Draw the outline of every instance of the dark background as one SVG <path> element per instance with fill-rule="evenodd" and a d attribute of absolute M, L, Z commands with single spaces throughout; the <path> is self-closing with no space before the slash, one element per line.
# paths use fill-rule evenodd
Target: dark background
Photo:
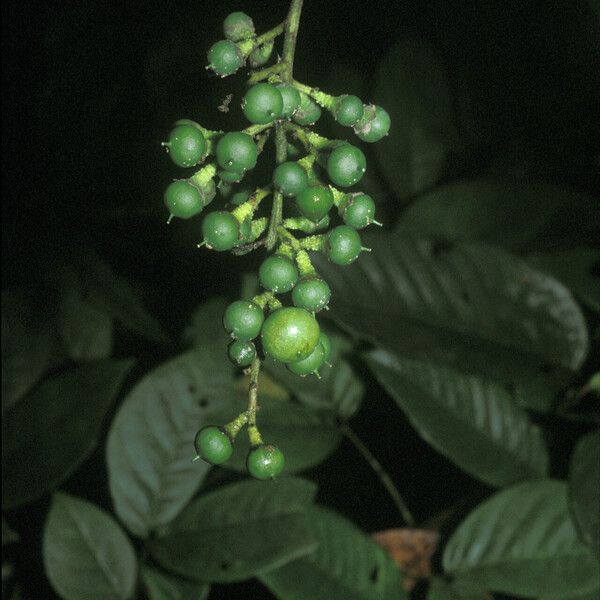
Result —
<path fill-rule="evenodd" d="M 244 10 L 251 15 L 260 33 L 284 19 L 288 1 L 148 1 L 136 3 L 104 2 L 3 3 L 3 114 L 2 287 L 32 284 L 60 256 L 74 255 L 79 247 L 91 246 L 140 291 L 148 308 L 176 338 L 197 304 L 215 295 L 237 296 L 241 272 L 255 270 L 261 254 L 239 258 L 197 250 L 199 221 L 177 222 L 166 228 L 162 192 L 177 172 L 159 146 L 176 118 L 192 118 L 212 129 L 244 127 L 239 107 L 244 77 L 217 79 L 204 70 L 206 49 L 221 36 L 221 21 L 231 10 Z M 296 56 L 295 78 L 335 94 L 355 93 L 370 101 L 376 63 L 403 33 L 421 34 L 435 46 L 447 68 L 459 111 L 465 81 L 488 134 L 475 151 L 448 170 L 445 179 L 485 173 L 491 162 L 502 160 L 508 170 L 526 169 L 551 181 L 594 192 L 600 167 L 600 23 L 586 1 L 504 1 L 496 2 L 432 0 L 428 2 L 305 0 Z M 363 366 L 357 365 L 370 389 L 355 426 L 394 477 L 420 522 L 459 501 L 473 504 L 490 491 L 454 467 L 427 446 L 408 425 Z M 338 509 L 368 532 L 400 525 L 395 509 L 376 478 L 349 444 L 343 444 L 337 453 L 312 473 L 321 486 L 319 500 Z M 33 536 L 16 551 L 17 571 L 27 599 L 52 597 L 44 579 L 37 541 L 48 504 L 45 500 L 12 515 L 12 522 Z M 109 507 L 102 448 L 65 488 Z M 167 349 L 147 346 L 124 335 L 117 339 L 115 354 L 142 356 L 141 364 L 151 365 L 170 355 Z M 214 588 L 210 598 L 269 597 L 256 583 Z M 391 224 L 403 207 L 382 182 L 381 209 Z M 566 449 L 580 431 L 576 425 L 561 423 Z M 553 476 L 565 476 L 564 456 L 554 456 Z M 235 95 L 227 116 L 216 109 L 229 92 Z M 358 73 L 360 89 L 346 89 L 346 73 Z M 331 119 L 322 119 L 326 134 Z M 392 431 L 395 448 L 389 447 Z"/>

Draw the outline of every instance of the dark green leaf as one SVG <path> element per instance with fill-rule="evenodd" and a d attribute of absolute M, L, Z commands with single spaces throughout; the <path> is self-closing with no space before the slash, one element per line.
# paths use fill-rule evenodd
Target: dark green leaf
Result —
<path fill-rule="evenodd" d="M 538 480 L 519 484 L 496 494 L 476 508 L 461 524 L 451 537 L 444 550 L 443 559 L 444 570 L 460 581 L 476 585 L 481 589 L 527 597 L 545 595 L 557 598 L 570 594 L 585 593 L 596 588 L 600 580 L 597 561 L 590 549 L 580 542 L 568 509 L 566 483 L 550 480 Z"/>
<path fill-rule="evenodd" d="M 572 514 L 583 541 L 600 555 L 600 429 L 581 438 L 577 444 L 570 461 L 569 478 L 570 503 Z"/>
<path fill-rule="evenodd" d="M 402 600 L 408 597 L 401 586 L 401 578 L 398 568 L 386 553 L 352 523 L 336 513 L 323 507 L 313 506 L 308 512 L 310 528 L 318 543 L 317 549 L 311 553 L 278 569 L 259 573 L 259 579 L 281 600 Z"/>
<path fill-rule="evenodd" d="M 150 600 L 205 600 L 208 596 L 210 592 L 210 584 L 187 580 L 179 576 L 167 573 L 146 565 L 142 565 L 141 572 L 142 579 L 147 593 Z"/>
<path fill-rule="evenodd" d="M 453 369 L 431 363 L 396 357 L 380 349 L 366 354 L 367 362 L 377 378 L 405 413 L 412 424 L 424 439 L 458 466 L 489 485 L 502 486 L 522 480 L 545 476 L 548 469 L 548 457 L 541 431 L 531 423 L 526 413 L 517 407 L 503 387 L 484 378 L 465 375 Z"/>
<path fill-rule="evenodd" d="M 466 592 L 456 588 L 455 586 L 439 577 L 433 577 L 428 588 L 426 600 L 486 600 L 486 596 L 480 592 Z"/>
<path fill-rule="evenodd" d="M 89 363 L 63 373 L 45 382 L 5 413 L 2 424 L 2 462 L 3 478 L 2 501 L 3 509 L 9 509 L 33 500 L 57 486 L 68 477 L 82 464 L 97 445 L 105 414 L 111 406 L 126 374 L 134 362 L 130 360 Z"/>
<path fill-rule="evenodd" d="M 19 542 L 20 538 L 19 534 L 13 530 L 2 516 L 2 546 Z"/>
<path fill-rule="evenodd" d="M 425 40 L 414 37 L 407 37 L 394 44 L 379 65 L 373 101 L 382 106 L 389 112 L 392 124 L 389 135 L 373 146 L 379 158 L 379 166 L 389 183 L 400 198 L 406 198 L 434 185 L 443 171 L 448 154 L 458 143 L 454 112 L 445 71 L 433 47 Z"/>
<path fill-rule="evenodd" d="M 258 418 L 261 435 L 265 441 L 277 445 L 285 455 L 285 473 L 293 473 L 307 469 L 321 462 L 335 451 L 341 440 L 341 434 L 332 417 L 317 413 L 303 406 L 287 401 L 274 398 L 259 392 L 260 409 Z M 246 431 L 239 434 L 234 447 L 234 452 L 230 460 L 221 466 L 243 472 L 246 472 L 246 457 L 250 448 Z M 236 417 L 240 407 L 223 413 L 216 421 L 224 423 Z"/>
<path fill-rule="evenodd" d="M 568 250 L 533 254 L 526 259 L 532 266 L 551 275 L 560 281 L 571 290 L 573 294 L 592 310 L 600 313 L 600 277 L 593 274 L 593 269 L 600 264 L 600 250 L 581 247 Z"/>
<path fill-rule="evenodd" d="M 563 595 L 559 597 L 552 595 L 544 595 L 539 597 L 538 600 L 597 600 L 600 596 L 600 588 L 596 588 L 591 591 L 586 593 L 573 595 L 574 594 Z"/>
<path fill-rule="evenodd" d="M 576 239 L 580 245 L 584 240 L 592 242 L 600 224 L 600 213 L 597 209 L 597 201 L 585 194 L 543 183 L 528 184 L 515 182 L 482 179 L 478 180 L 461 180 L 439 188 L 422 196 L 406 210 L 399 224 L 399 230 L 419 236 L 448 241 L 483 241 L 515 251 L 554 250 L 565 240 L 570 244 Z"/>
<path fill-rule="evenodd" d="M 159 322 L 149 313 L 128 281 L 113 271 L 109 265 L 93 252 L 86 252 L 81 255 L 79 266 L 82 284 L 89 295 L 91 301 L 97 308 L 116 320 L 129 329 L 151 341 L 162 343 L 168 342 L 169 339 Z"/>
<path fill-rule="evenodd" d="M 55 591 L 66 600 L 81 600 L 85 599 L 104 600 L 127 600 L 133 595 L 137 573 L 137 562 L 134 550 L 128 538 L 113 518 L 93 504 L 62 493 L 58 493 L 54 496 L 45 526 L 43 538 L 43 555 L 46 573 Z"/>
<path fill-rule="evenodd" d="M 107 442 L 107 459 L 110 489 L 117 515 L 131 532 L 141 537 L 147 537 L 152 530 L 171 521 L 190 500 L 201 484 L 209 469 L 209 465 L 203 461 L 195 461 L 194 438 L 198 429 L 207 424 L 221 424 L 217 417 L 212 420 L 212 415 L 228 406 L 237 406 L 236 414 L 243 410 L 243 398 L 233 387 L 234 368 L 218 350 L 210 351 L 204 348 L 197 348 L 163 364 L 142 378 L 130 392 L 121 406 L 111 426 Z"/>
<path fill-rule="evenodd" d="M 349 419 L 359 410 L 364 392 L 364 387 L 361 380 L 355 374 L 344 356 L 350 351 L 351 345 L 346 338 L 340 335 L 327 332 L 331 341 L 332 349 L 329 361 L 332 366 L 324 365 L 320 370 L 320 379 L 313 375 L 301 377 L 290 372 L 283 364 L 272 361 L 265 361 L 264 365 L 267 370 L 290 391 L 300 402 L 308 407 L 338 415 L 344 419 Z"/>
<path fill-rule="evenodd" d="M 533 269 L 517 258 L 501 250 L 474 243 L 446 247 L 427 240 L 417 240 L 403 236 L 385 233 L 365 238 L 364 243 L 374 249 L 371 253 L 363 253 L 353 265 L 341 269 L 317 257 L 318 267 L 333 288 L 330 314 L 346 329 L 395 353 L 450 364 L 468 372 L 482 373 L 507 382 L 564 376 L 563 370 L 577 370 L 587 355 L 588 337 L 584 318 L 569 292 L 559 282 Z"/>
<path fill-rule="evenodd" d="M 54 316 L 45 304 L 47 297 L 43 301 L 32 294 L 28 294 L 21 288 L 2 291 L 1 347 L 2 363 L 2 408 L 3 412 L 12 406 L 21 398 L 39 381 L 50 364 L 52 353 L 56 345 L 56 339 L 51 327 L 51 323 Z"/>
<path fill-rule="evenodd" d="M 172 524 L 163 538 L 147 543 L 151 554 L 163 567 L 187 577 L 203 581 L 226 582 L 247 579 L 260 571 L 276 568 L 313 550 L 316 543 L 307 526 L 306 511 L 316 492 L 314 484 L 301 479 L 282 477 L 277 480 L 268 482 L 248 481 L 232 484 L 200 497 L 189 505 Z"/>
<path fill-rule="evenodd" d="M 90 361 L 108 358 L 112 352 L 113 336 L 113 326 L 111 318 L 81 297 L 79 290 L 67 287 L 60 302 L 58 320 L 58 329 L 65 348 L 70 358 L 76 361 Z"/>
<path fill-rule="evenodd" d="M 222 348 L 223 356 L 226 357 L 226 346 L 231 340 L 223 326 L 223 315 L 229 303 L 223 298 L 218 297 L 210 300 L 199 306 L 193 313 L 189 324 L 184 331 L 182 337 L 185 344 L 192 346 L 198 345 L 208 347 L 210 344 Z"/>

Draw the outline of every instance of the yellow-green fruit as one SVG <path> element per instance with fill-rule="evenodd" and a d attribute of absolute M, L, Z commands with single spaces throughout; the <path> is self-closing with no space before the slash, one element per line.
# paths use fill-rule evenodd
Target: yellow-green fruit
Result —
<path fill-rule="evenodd" d="M 305 309 L 294 307 L 285 307 L 276 310 L 266 319 L 262 327 L 261 336 L 264 351 L 274 359 L 286 363 L 295 362 L 307 358 L 315 348 L 319 340 L 320 328 L 315 318 Z"/>

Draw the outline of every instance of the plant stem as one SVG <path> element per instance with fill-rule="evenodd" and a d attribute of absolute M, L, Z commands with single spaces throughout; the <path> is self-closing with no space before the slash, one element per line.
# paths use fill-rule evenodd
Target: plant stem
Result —
<path fill-rule="evenodd" d="M 256 415 L 258 407 L 258 381 L 261 363 L 258 357 L 253 360 L 250 369 L 250 382 L 248 396 L 248 408 L 247 412 L 248 418 L 248 433 L 251 445 L 256 446 L 262 444 L 262 439 L 256 425 Z"/>
<path fill-rule="evenodd" d="M 293 63 L 300 17 L 302 8 L 303 0 L 292 0 L 286 21 L 282 63 L 285 65 L 281 71 L 281 77 L 284 82 L 289 82 L 293 81 Z M 277 191 L 274 195 L 269 229 L 266 240 L 266 247 L 268 251 L 272 250 L 277 241 L 277 230 L 283 220 L 283 197 L 281 193 Z M 284 128 L 281 124 L 276 124 L 275 133 L 276 161 L 279 165 L 287 160 L 287 140 Z"/>
<path fill-rule="evenodd" d="M 385 487 L 393 501 L 406 524 L 411 527 L 415 526 L 416 522 L 403 498 L 393 482 L 391 478 L 368 448 L 350 427 L 346 422 L 341 425 L 341 431 L 357 449 L 369 464 L 380 480 L 383 486 Z"/>

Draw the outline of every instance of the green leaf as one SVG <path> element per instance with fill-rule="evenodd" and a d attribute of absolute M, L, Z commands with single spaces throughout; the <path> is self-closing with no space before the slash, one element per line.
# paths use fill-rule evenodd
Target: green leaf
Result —
<path fill-rule="evenodd" d="M 149 313 L 128 281 L 114 272 L 106 262 L 93 252 L 84 252 L 80 257 L 78 266 L 80 270 L 82 285 L 87 292 L 93 305 L 132 331 L 151 341 L 159 343 L 169 343 L 169 338 L 158 321 Z"/>
<path fill-rule="evenodd" d="M 18 533 L 12 529 L 2 516 L 2 546 L 10 544 L 17 543 L 20 541 L 20 537 Z"/>
<path fill-rule="evenodd" d="M 210 584 L 187 580 L 177 575 L 169 574 L 147 565 L 142 565 L 141 570 L 141 575 L 149 600 L 205 600 L 208 596 L 210 592 Z"/>
<path fill-rule="evenodd" d="M 278 569 L 259 573 L 259 579 L 281 600 L 393 600 L 402 600 L 408 597 L 401 586 L 401 578 L 399 570 L 390 557 L 374 542 L 348 520 L 330 510 L 314 505 L 308 512 L 310 528 L 318 543 L 317 549 L 311 553 Z"/>
<path fill-rule="evenodd" d="M 51 326 L 53 316 L 47 305 L 47 297 L 43 301 L 34 293 L 28 293 L 21 288 L 2 291 L 1 333 L 2 375 L 2 413 L 20 400 L 41 378 L 51 363 L 51 358 L 56 342 Z"/>
<path fill-rule="evenodd" d="M 227 582 L 243 580 L 253 576 L 260 571 L 276 568 L 313 550 L 316 543 L 307 526 L 305 513 L 316 492 L 316 485 L 304 480 L 282 476 L 274 482 L 244 481 L 220 488 L 193 501 L 179 516 L 165 532 L 165 537 L 148 543 L 148 547 L 154 559 L 165 568 L 190 578 L 210 582 Z"/>
<path fill-rule="evenodd" d="M 307 469 L 321 462 L 334 452 L 341 440 L 341 434 L 333 418 L 316 412 L 292 402 L 274 398 L 259 391 L 260 408 L 258 419 L 261 434 L 264 440 L 278 446 L 285 455 L 285 473 L 289 474 Z M 233 455 L 222 467 L 246 473 L 246 457 L 251 448 L 245 430 L 236 437 Z M 235 418 L 240 411 L 239 407 L 222 413 L 214 422 L 225 423 Z"/>
<path fill-rule="evenodd" d="M 59 305 L 58 328 L 60 336 L 70 358 L 76 361 L 90 361 L 108 358 L 112 354 L 113 336 L 113 324 L 111 318 L 81 297 L 79 290 L 72 288 L 67 288 L 64 292 Z"/>
<path fill-rule="evenodd" d="M 213 345 L 222 348 L 223 356 L 226 356 L 226 346 L 231 340 L 223 326 L 223 315 L 229 303 L 224 298 L 218 297 L 209 300 L 198 307 L 193 313 L 190 322 L 184 331 L 182 337 L 184 343 L 191 346 L 203 345 L 204 346 Z"/>
<path fill-rule="evenodd" d="M 481 504 L 463 521 L 447 543 L 443 556 L 443 569 L 455 577 L 457 581 L 475 585 L 481 589 L 528 597 L 546 595 L 558 598 L 569 594 L 584 593 L 595 589 L 599 583 L 598 563 L 592 552 L 580 542 L 568 510 L 567 486 L 562 482 L 547 479 L 521 483 L 496 494 Z"/>
<path fill-rule="evenodd" d="M 570 507 L 577 527 L 583 541 L 600 555 L 600 429 L 583 437 L 578 441 L 570 461 L 569 476 Z"/>
<path fill-rule="evenodd" d="M 112 404 L 125 376 L 133 365 L 131 360 L 114 360 L 86 364 L 65 372 L 45 382 L 5 413 L 2 424 L 2 462 L 3 478 L 2 501 L 3 509 L 9 509 L 36 499 L 68 478 L 86 459 L 97 445 L 105 416 Z"/>
<path fill-rule="evenodd" d="M 540 429 L 531 423 L 526 413 L 516 406 L 504 388 L 497 384 L 481 377 L 464 375 L 453 369 L 432 363 L 396 357 L 380 349 L 366 354 L 366 360 L 376 377 L 404 412 L 412 424 L 426 441 L 458 466 L 487 484 L 494 486 L 504 486 L 518 481 L 544 476 L 548 469 L 548 455 Z"/>
<path fill-rule="evenodd" d="M 538 600 L 597 600 L 600 595 L 600 587 L 593 590 L 582 594 L 575 594 L 577 595 L 570 594 L 558 597 L 551 595 L 544 595 L 539 597 Z"/>
<path fill-rule="evenodd" d="M 234 368 L 218 349 L 197 348 L 163 364 L 143 377 L 130 392 L 121 406 L 111 426 L 107 442 L 107 461 L 109 473 L 109 485 L 116 513 L 130 531 L 139 537 L 148 537 L 151 531 L 175 518 L 199 488 L 210 467 L 205 461 L 195 461 L 194 438 L 199 427 L 212 423 L 221 424 L 217 415 L 227 406 L 237 414 L 243 409 L 243 396 L 233 388 Z"/>
<path fill-rule="evenodd" d="M 66 600 L 81 600 L 91 598 L 102 600 L 127 600 L 133 595 L 137 573 L 137 562 L 134 550 L 128 538 L 113 518 L 96 506 L 86 501 L 61 493 L 54 495 L 43 533 L 43 556 L 46 573 L 55 591 Z"/>
<path fill-rule="evenodd" d="M 415 37 L 405 37 L 393 45 L 378 67 L 373 98 L 374 102 L 382 106 L 389 112 L 392 124 L 389 135 L 373 146 L 379 158 L 379 167 L 399 198 L 407 198 L 434 185 L 443 171 L 448 154 L 458 143 L 454 112 L 445 70 L 434 48 L 425 40 Z"/>
<path fill-rule="evenodd" d="M 569 292 L 556 280 L 532 269 L 526 263 L 502 250 L 474 243 L 445 247 L 428 240 L 418 240 L 396 234 L 383 233 L 364 238 L 364 244 L 373 248 L 372 253 L 365 253 L 351 266 L 341 269 L 317 256 L 315 262 L 332 287 L 331 316 L 347 330 L 392 352 L 448 364 L 472 373 L 481 373 L 505 381 L 563 378 L 569 370 L 576 370 L 587 356 L 588 336 L 584 318 Z"/>
<path fill-rule="evenodd" d="M 535 268 L 548 273 L 563 283 L 583 303 L 595 312 L 600 313 L 600 277 L 593 274 L 593 269 L 600 264 L 600 249 L 580 247 L 574 249 L 552 252 L 533 254 L 527 257 L 527 261 Z"/>
<path fill-rule="evenodd" d="M 600 223 L 600 214 L 595 200 L 588 195 L 545 183 L 526 184 L 521 182 L 481 179 L 457 181 L 434 190 L 422 196 L 406 209 L 399 224 L 399 230 L 419 236 L 449 241 L 483 241 L 515 251 L 554 250 L 560 245 L 593 241 Z"/>
<path fill-rule="evenodd" d="M 434 577 L 431 579 L 427 594 L 426 600 L 486 600 L 486 595 L 484 595 L 480 592 L 470 591 L 466 592 L 458 589 L 450 583 L 439 577 Z"/>
<path fill-rule="evenodd" d="M 315 376 L 300 377 L 290 372 L 283 364 L 269 360 L 263 363 L 266 369 L 304 405 L 313 409 L 335 414 L 344 419 L 349 419 L 359 410 L 364 393 L 364 385 L 344 357 L 349 352 L 351 345 L 347 339 L 341 335 L 327 332 L 330 338 L 332 349 L 329 361 L 332 366 L 324 365 L 320 371 L 320 379 Z"/>

